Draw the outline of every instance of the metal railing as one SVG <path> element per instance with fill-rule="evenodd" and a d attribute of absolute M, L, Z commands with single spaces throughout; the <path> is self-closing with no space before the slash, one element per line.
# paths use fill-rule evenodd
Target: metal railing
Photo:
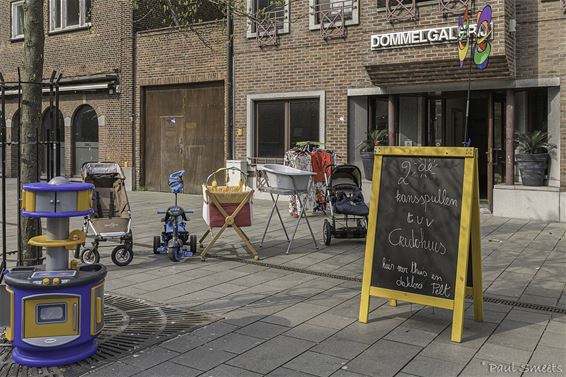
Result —
<path fill-rule="evenodd" d="M 256 19 L 252 20 L 253 29 L 252 31 L 256 33 L 256 40 L 259 47 L 278 45 L 279 43 L 279 32 L 285 29 L 286 24 L 288 21 L 286 8 L 269 11 L 263 11 L 256 13 Z"/>
<path fill-rule="evenodd" d="M 562 6 L 564 13 L 566 13 L 566 0 L 562 0 L 562 2 L 561 0 Z"/>
<path fill-rule="evenodd" d="M 347 34 L 346 21 L 352 20 L 354 12 L 357 8 L 358 0 L 346 0 L 340 1 L 326 0 L 329 2 L 318 2 L 313 6 L 311 7 L 314 18 L 315 24 L 320 26 L 320 32 L 323 39 L 341 38 L 345 38 Z"/>
<path fill-rule="evenodd" d="M 471 4 L 471 0 L 438 0 L 439 6 L 439 11 L 444 15 L 449 15 L 462 14 L 466 9 L 470 9 Z"/>
<path fill-rule="evenodd" d="M 415 20 L 417 16 L 416 0 L 385 0 L 386 20 L 390 22 L 399 21 L 411 20 Z"/>

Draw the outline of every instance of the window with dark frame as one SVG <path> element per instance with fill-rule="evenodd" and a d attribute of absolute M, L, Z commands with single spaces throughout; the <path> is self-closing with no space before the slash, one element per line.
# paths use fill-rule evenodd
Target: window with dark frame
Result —
<path fill-rule="evenodd" d="M 252 16 L 250 19 L 250 28 L 249 32 L 252 36 L 257 33 L 278 33 L 276 34 L 287 33 L 289 30 L 289 4 L 288 0 L 284 1 L 280 0 L 248 0 L 248 5 L 249 11 Z"/>
<path fill-rule="evenodd" d="M 255 102 L 255 157 L 270 158 L 283 158 L 286 151 L 301 141 L 320 141 L 320 102 L 318 98 L 313 99 L 299 99 L 287 100 L 259 101 Z"/>
<path fill-rule="evenodd" d="M 310 23 L 311 28 L 314 27 L 319 26 L 324 22 L 328 22 L 328 19 L 335 19 L 337 14 L 343 15 L 346 25 L 359 24 L 358 0 L 311 0 L 310 3 L 313 16 Z"/>
<path fill-rule="evenodd" d="M 50 17 L 49 30 L 52 32 L 86 27 L 90 25 L 91 19 L 92 0 L 50 0 Z"/>
<path fill-rule="evenodd" d="M 24 38 L 24 12 L 23 8 L 24 2 L 23 0 L 19 1 L 11 2 L 11 11 L 12 31 L 11 36 L 12 34 L 12 39 L 20 38 Z"/>

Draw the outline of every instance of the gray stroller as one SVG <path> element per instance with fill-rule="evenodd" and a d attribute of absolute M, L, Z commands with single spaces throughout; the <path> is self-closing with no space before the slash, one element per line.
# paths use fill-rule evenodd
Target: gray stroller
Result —
<path fill-rule="evenodd" d="M 93 204 L 94 214 L 85 217 L 83 228 L 84 234 L 93 233 L 94 239 L 91 246 L 82 249 L 78 246 L 74 257 L 80 257 L 81 261 L 87 264 L 98 263 L 100 259 L 99 248 L 101 242 L 112 240 L 120 242 L 113 249 L 111 256 L 113 263 L 119 266 L 126 266 L 133 260 L 133 240 L 131 226 L 131 216 L 130 207 L 125 187 L 125 176 L 119 164 L 106 162 L 100 163 L 88 162 L 82 165 L 81 174 L 84 182 L 91 183 L 95 186 L 94 191 Z"/>

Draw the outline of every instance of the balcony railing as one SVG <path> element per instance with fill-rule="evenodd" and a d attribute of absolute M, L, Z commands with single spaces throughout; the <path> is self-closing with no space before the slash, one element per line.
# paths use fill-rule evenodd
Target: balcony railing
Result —
<path fill-rule="evenodd" d="M 330 2 L 322 3 L 318 3 L 311 7 L 315 22 L 320 28 L 321 37 L 325 40 L 337 38 L 346 38 L 347 35 L 346 22 L 353 19 L 353 13 L 357 6 L 357 0 L 352 0 L 334 1 L 330 0 Z"/>
<path fill-rule="evenodd" d="M 274 46 L 279 44 L 279 32 L 285 28 L 286 21 L 288 22 L 285 9 L 279 9 L 277 10 L 261 12 L 256 15 L 257 18 L 252 21 L 252 22 L 255 29 L 257 45 L 261 47 L 268 46 Z"/>
<path fill-rule="evenodd" d="M 561 0 L 562 6 L 564 13 L 566 13 L 566 0 L 562 0 L 562 2 Z"/>
<path fill-rule="evenodd" d="M 470 9 L 471 5 L 471 0 L 438 0 L 439 4 L 439 11 L 444 15 L 451 15 L 462 14 L 466 9 Z"/>
<path fill-rule="evenodd" d="M 410 20 L 415 20 L 417 16 L 416 0 L 385 0 L 386 20 L 390 22 Z"/>

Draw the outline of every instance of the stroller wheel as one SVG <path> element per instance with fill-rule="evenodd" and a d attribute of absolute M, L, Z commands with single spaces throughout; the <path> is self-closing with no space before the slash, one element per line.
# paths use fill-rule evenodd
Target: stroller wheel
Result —
<path fill-rule="evenodd" d="M 80 259 L 82 263 L 88 264 L 92 264 L 99 263 L 100 259 L 100 254 L 99 254 L 97 249 L 95 248 L 84 248 L 80 254 Z"/>
<path fill-rule="evenodd" d="M 193 235 L 190 236 L 190 250 L 193 254 L 194 256 L 197 252 L 197 236 L 193 234 Z"/>
<path fill-rule="evenodd" d="M 332 236 L 332 227 L 328 220 L 326 220 L 324 221 L 323 230 L 323 235 L 324 243 L 326 246 L 330 245 Z"/>
<path fill-rule="evenodd" d="M 119 245 L 114 248 L 111 254 L 111 258 L 114 264 L 121 267 L 126 266 L 133 260 L 133 252 L 131 248 L 129 248 L 125 245 Z"/>
<path fill-rule="evenodd" d="M 158 236 L 154 236 L 153 241 L 153 250 L 154 254 L 160 254 L 159 250 L 158 250 L 161 245 L 161 238 Z"/>

